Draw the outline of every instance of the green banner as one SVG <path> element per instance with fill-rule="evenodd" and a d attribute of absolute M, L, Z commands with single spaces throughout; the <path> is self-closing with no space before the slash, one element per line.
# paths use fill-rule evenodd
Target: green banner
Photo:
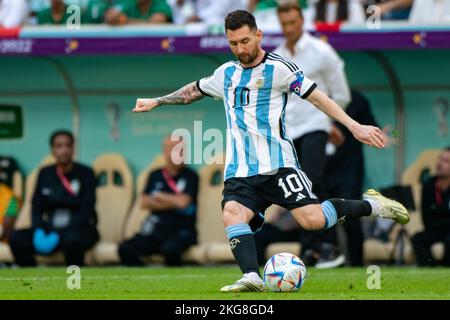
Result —
<path fill-rule="evenodd" d="M 22 108 L 18 106 L 0 105 L 0 139 L 22 138 L 23 134 L 23 125 Z"/>

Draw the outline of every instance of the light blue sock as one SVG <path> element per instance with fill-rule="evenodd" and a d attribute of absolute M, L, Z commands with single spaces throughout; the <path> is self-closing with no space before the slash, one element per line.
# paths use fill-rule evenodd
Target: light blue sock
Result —
<path fill-rule="evenodd" d="M 321 204 L 322 209 L 326 222 L 324 229 L 328 229 L 335 225 L 337 221 L 337 213 L 335 208 L 331 202 L 327 200 L 322 203 Z"/>
<path fill-rule="evenodd" d="M 248 234 L 252 235 L 253 233 L 249 225 L 244 223 L 240 223 L 235 225 L 229 226 L 225 229 L 227 234 L 228 240 L 229 240 L 238 236 Z"/>

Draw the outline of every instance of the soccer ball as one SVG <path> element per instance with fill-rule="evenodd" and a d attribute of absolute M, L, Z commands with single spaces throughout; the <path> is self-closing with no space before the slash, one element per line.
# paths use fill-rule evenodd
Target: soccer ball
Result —
<path fill-rule="evenodd" d="M 302 260 L 293 254 L 287 253 L 279 253 L 272 256 L 265 265 L 263 275 L 264 281 L 267 289 L 276 292 L 287 292 L 298 291 L 302 286 L 306 278 L 306 268 Z"/>

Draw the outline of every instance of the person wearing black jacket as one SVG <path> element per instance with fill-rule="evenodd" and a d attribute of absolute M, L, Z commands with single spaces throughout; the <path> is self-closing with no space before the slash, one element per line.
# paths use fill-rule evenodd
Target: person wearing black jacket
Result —
<path fill-rule="evenodd" d="M 60 130 L 52 134 L 50 141 L 52 153 L 56 160 L 56 164 L 42 168 L 39 173 L 32 201 L 32 224 L 31 229 L 17 230 L 11 234 L 9 243 L 17 265 L 22 266 L 36 266 L 35 255 L 51 255 L 61 249 L 65 256 L 66 264 L 80 266 L 84 265 L 84 253 L 98 241 L 99 235 L 96 228 L 97 216 L 95 209 L 95 177 L 93 169 L 73 161 L 74 149 L 74 136 L 68 131 Z"/>
<path fill-rule="evenodd" d="M 365 162 L 363 148 L 363 144 L 356 140 L 348 129 L 339 123 L 335 122 L 330 133 L 330 141 L 336 148 L 334 153 L 329 158 L 327 162 L 325 178 L 325 184 L 328 192 L 331 197 L 339 197 L 347 199 L 360 199 L 363 188 L 363 184 L 365 172 L 364 166 Z M 363 243 L 364 239 L 361 222 L 360 220 L 353 220 L 344 224 L 345 233 L 347 240 L 347 260 L 351 266 L 363 266 Z M 374 116 L 368 99 L 358 91 L 351 89 L 352 102 L 347 106 L 346 113 L 355 120 L 366 125 L 378 126 Z M 387 145 L 388 137 L 383 130 L 383 139 Z"/>
<path fill-rule="evenodd" d="M 191 246 L 197 243 L 196 218 L 199 179 L 196 172 L 184 166 L 183 159 L 184 148 L 182 140 L 173 139 L 169 136 L 164 141 L 164 155 L 166 162 L 165 167 L 151 172 L 141 199 L 141 208 L 151 211 L 141 228 L 140 232 L 120 244 L 118 251 L 122 264 L 129 266 L 142 266 L 146 263 L 141 258 L 153 254 L 160 254 L 164 255 L 166 266 L 178 266 L 182 264 L 182 254 Z"/>
<path fill-rule="evenodd" d="M 418 266 L 433 266 L 437 264 L 431 253 L 431 245 L 437 242 L 443 242 L 445 247 L 445 252 L 442 264 L 446 266 L 450 266 L 450 146 L 441 152 L 436 168 L 436 176 L 430 178 L 423 184 L 422 193 L 421 210 L 423 222 L 425 228 L 423 232 L 416 233 L 412 239 L 417 262 Z"/>

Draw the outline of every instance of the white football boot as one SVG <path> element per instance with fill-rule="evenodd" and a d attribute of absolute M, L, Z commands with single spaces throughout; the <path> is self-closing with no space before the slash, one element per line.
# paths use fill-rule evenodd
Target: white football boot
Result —
<path fill-rule="evenodd" d="M 363 199 L 370 202 L 372 207 L 372 212 L 371 216 L 386 218 L 392 219 L 401 224 L 407 224 L 410 219 L 409 214 L 406 208 L 402 204 L 398 202 L 385 197 L 378 192 L 372 189 L 368 189 L 363 195 Z"/>
<path fill-rule="evenodd" d="M 234 284 L 222 287 L 219 292 L 264 292 L 266 289 L 263 280 L 254 272 L 249 273 L 245 273 L 242 278 L 235 282 Z"/>

